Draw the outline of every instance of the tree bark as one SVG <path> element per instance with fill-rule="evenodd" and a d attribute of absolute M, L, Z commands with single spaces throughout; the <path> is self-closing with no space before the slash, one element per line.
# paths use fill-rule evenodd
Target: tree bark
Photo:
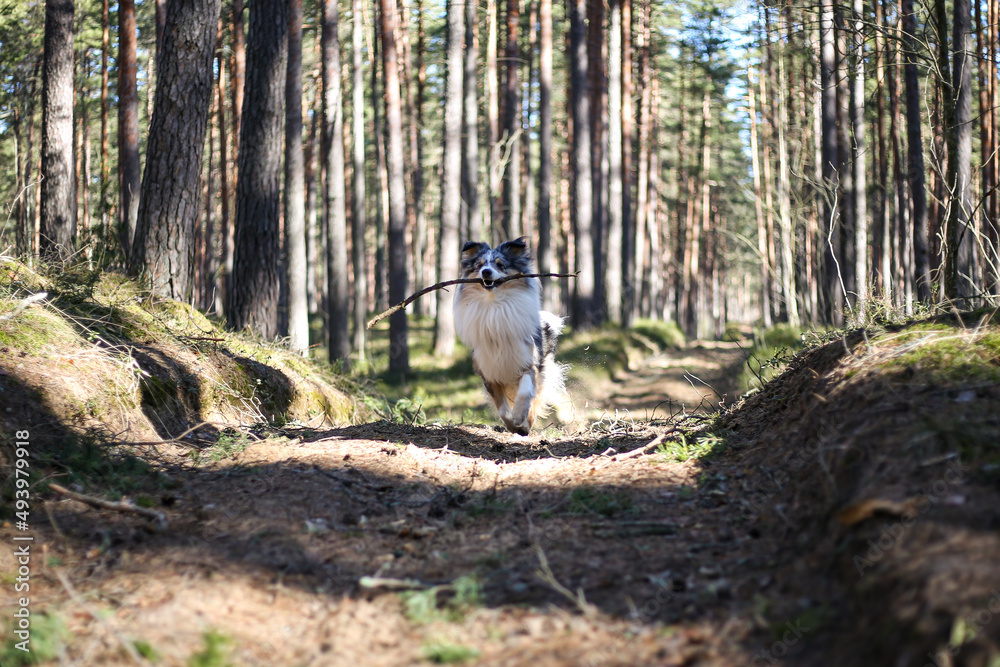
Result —
<path fill-rule="evenodd" d="M 502 156 L 506 156 L 507 161 L 503 168 L 501 229 L 504 241 L 520 236 L 521 196 L 520 175 L 521 163 L 520 142 L 521 98 L 518 80 L 519 59 L 518 36 L 520 17 L 520 0 L 507 0 L 506 21 L 505 74 L 504 102 L 502 116 L 502 133 L 501 140 L 503 144 Z"/>
<path fill-rule="evenodd" d="M 229 137 L 225 110 L 226 92 L 226 69 L 222 46 L 222 23 L 220 18 L 216 56 L 218 75 L 216 82 L 218 125 L 220 132 L 220 213 L 219 252 L 220 252 L 218 289 L 214 306 L 216 313 L 223 317 L 225 312 L 231 280 L 233 249 L 233 240 L 232 219 L 230 213 L 230 182 Z"/>
<path fill-rule="evenodd" d="M 102 0 L 102 54 L 100 100 L 101 127 L 100 136 L 100 185 L 98 206 L 100 218 L 100 229 L 99 234 L 103 242 L 107 238 L 109 225 L 109 217 L 111 206 L 108 200 L 108 194 L 110 186 L 109 140 L 108 131 L 109 97 L 109 71 L 108 62 L 110 50 L 110 23 L 109 0 Z"/>
<path fill-rule="evenodd" d="M 552 111 L 551 106 L 553 50 L 552 0 L 539 0 L 539 150 L 540 156 L 538 176 L 538 208 L 536 225 L 538 230 L 539 244 L 537 251 L 539 272 L 544 274 L 552 272 L 555 261 L 552 239 L 552 210 L 551 199 L 552 177 Z M 555 305 L 555 295 L 551 285 L 551 279 L 542 278 L 543 301 L 546 308 L 551 310 Z"/>
<path fill-rule="evenodd" d="M 55 260 L 67 260 L 71 256 L 76 236 L 76 184 L 74 175 L 73 146 L 73 74 L 74 0 L 46 0 L 44 42 L 42 97 L 41 197 L 39 235 L 39 252 L 42 257 Z"/>
<path fill-rule="evenodd" d="M 246 79 L 246 43 L 244 27 L 244 0 L 232 0 L 232 77 L 233 139 L 234 187 L 236 182 L 237 167 L 239 150 Z"/>
<path fill-rule="evenodd" d="M 837 62 L 834 29 L 834 0 L 822 0 L 820 24 L 821 52 L 821 92 L 822 180 L 819 195 L 822 200 L 821 207 L 823 218 L 820 228 L 823 263 L 820 269 L 822 277 L 824 298 L 823 311 L 823 322 L 838 325 L 842 323 L 843 293 L 840 286 L 837 258 L 834 250 L 837 246 L 835 237 L 839 232 L 839 218 L 837 202 L 838 180 L 837 99 L 836 80 Z"/>
<path fill-rule="evenodd" d="M 389 199 L 388 208 L 389 300 L 395 304 L 406 298 L 408 289 L 406 235 L 406 201 L 403 152 L 402 117 L 399 73 L 395 35 L 398 28 L 398 17 L 394 0 L 380 0 L 381 12 L 382 64 L 384 73 L 387 133 L 386 166 Z M 390 317 L 390 329 L 389 333 L 390 351 L 389 371 L 398 376 L 405 376 L 409 370 L 409 353 L 407 335 L 408 325 L 405 311 L 399 311 Z"/>
<path fill-rule="evenodd" d="M 447 8 L 447 26 L 446 71 L 441 188 L 441 220 L 438 241 L 438 275 L 443 279 L 451 279 L 459 275 L 459 222 L 461 210 L 461 143 L 463 66 L 462 55 L 463 19 L 462 4 L 456 0 L 449 0 Z M 454 317 L 451 303 L 453 296 L 448 291 L 438 290 L 437 295 L 437 310 L 435 322 L 434 355 L 448 357 L 453 354 L 455 343 Z"/>
<path fill-rule="evenodd" d="M 463 218 L 463 237 L 467 240 L 482 238 L 482 215 L 479 200 L 479 137 L 477 81 L 478 55 L 477 22 L 477 5 L 473 2 L 465 2 L 464 98 L 463 120 L 465 136 L 464 142 L 462 180 Z"/>
<path fill-rule="evenodd" d="M 352 107 L 353 157 L 352 183 L 353 189 L 352 214 L 352 265 L 354 277 L 354 316 L 353 347 L 363 361 L 366 335 L 365 323 L 367 315 L 368 291 L 367 269 L 365 199 L 366 192 L 365 171 L 364 100 L 363 77 L 363 45 L 362 0 L 352 0 Z"/>
<path fill-rule="evenodd" d="M 621 123 L 622 223 L 621 258 L 618 262 L 622 297 L 621 308 L 621 324 L 625 327 L 631 326 L 635 311 L 637 294 L 633 280 L 635 273 L 634 259 L 638 246 L 642 245 L 637 228 L 637 214 L 632 208 L 634 111 L 632 100 L 634 90 L 632 48 L 632 0 L 621 0 Z M 643 45 L 648 43 L 648 35 L 644 35 Z M 612 258 L 610 245 L 608 251 L 609 262 Z"/>
<path fill-rule="evenodd" d="M 914 12 L 914 0 L 903 0 L 903 35 L 907 138 L 907 171 L 913 210 L 912 217 L 912 231 L 914 242 L 914 269 L 918 299 L 925 304 L 931 300 L 931 282 L 927 238 L 927 211 L 921 118 L 921 98 L 916 56 L 916 18 Z"/>
<path fill-rule="evenodd" d="M 763 192 L 760 171 L 760 156 L 757 125 L 757 107 L 751 68 L 748 72 L 748 101 L 750 121 L 750 141 L 751 167 L 754 191 L 754 198 L 757 227 L 757 248 L 761 263 L 761 288 L 760 293 L 761 303 L 762 325 L 766 328 L 772 326 L 770 296 L 770 272 L 766 242 L 766 228 L 764 211 Z M 762 71 L 759 76 L 764 76 Z"/>
<path fill-rule="evenodd" d="M 122 0 L 119 4 L 118 110 L 119 168 L 120 175 L 119 186 L 119 236 L 126 260 L 130 262 L 133 251 L 132 246 L 136 231 L 140 191 L 140 168 L 139 101 L 137 82 L 137 42 L 135 9 L 133 0 Z"/>
<path fill-rule="evenodd" d="M 343 105 L 339 35 L 339 0 L 324 0 L 322 26 L 323 131 L 322 148 L 325 176 L 324 202 L 327 230 L 327 323 L 329 339 L 329 359 L 333 362 L 340 362 L 344 371 L 350 367 L 350 324 L 351 320 L 347 263 L 346 193 L 343 135 Z"/>
<path fill-rule="evenodd" d="M 489 224 L 492 241 L 497 242 L 502 232 L 501 213 L 499 205 L 501 192 L 501 170 L 499 162 L 502 156 L 500 141 L 499 87 L 497 65 L 498 33 L 498 0 L 487 0 L 486 89 L 486 99 L 488 163 L 487 162 L 489 192 L 487 198 L 490 208 Z"/>
<path fill-rule="evenodd" d="M 956 0 L 954 8 L 953 33 L 952 85 L 954 113 L 954 123 L 949 132 L 949 147 L 948 182 L 953 194 L 946 225 L 946 242 L 944 288 L 945 296 L 965 305 L 972 296 L 974 288 L 972 254 L 973 241 L 971 187 L 971 80 L 970 66 L 974 61 L 970 58 L 971 6 L 969 0 Z"/>
<path fill-rule="evenodd" d="M 288 49 L 289 7 L 286 0 L 251 3 L 247 52 L 246 86 L 240 131 L 236 196 L 234 265 L 231 297 L 227 314 L 228 326 L 236 330 L 250 328 L 269 340 L 278 335 L 278 313 L 280 270 L 281 151 Z"/>
<path fill-rule="evenodd" d="M 146 161 L 136 227 L 129 263 L 132 273 L 148 272 L 154 295 L 188 301 L 194 286 L 194 235 L 200 209 L 199 200 L 204 140 L 214 82 L 211 64 L 215 49 L 220 0 L 185 0 L 171 3 L 168 8 L 152 118 L 149 132 Z"/>
<path fill-rule="evenodd" d="M 306 251 L 305 196 L 303 141 L 302 86 L 302 31 L 303 15 L 302 0 L 286 0 L 289 5 L 289 27 L 285 98 L 285 174 L 284 209 L 285 283 L 287 291 L 287 318 L 289 345 L 292 350 L 304 356 L 308 356 L 309 340 L 308 297 L 308 257 Z"/>
<path fill-rule="evenodd" d="M 571 323 L 575 329 L 589 329 L 601 322 L 594 299 L 595 284 L 592 228 L 593 212 L 591 112 L 590 97 L 588 93 L 588 60 L 585 18 L 587 0 L 570 0 L 570 49 L 572 125 L 572 218 L 575 246 L 575 266 L 580 275 L 574 282 L 573 307 L 571 315 Z"/>
<path fill-rule="evenodd" d="M 866 147 L 864 43 L 864 0 L 853 0 L 853 56 L 851 100 L 851 121 L 853 138 L 852 155 L 854 199 L 854 251 L 855 264 L 854 271 L 856 296 L 855 311 L 862 312 L 868 299 L 868 233 Z"/>
<path fill-rule="evenodd" d="M 609 318 L 615 324 L 620 325 L 626 318 L 622 287 L 622 268 L 624 223 L 623 168 L 623 82 L 624 74 L 623 33 L 626 29 L 623 24 L 621 0 L 610 0 L 609 7 L 608 73 L 609 173 L 607 205 L 607 242 L 605 268 L 605 284 L 606 306 Z"/>

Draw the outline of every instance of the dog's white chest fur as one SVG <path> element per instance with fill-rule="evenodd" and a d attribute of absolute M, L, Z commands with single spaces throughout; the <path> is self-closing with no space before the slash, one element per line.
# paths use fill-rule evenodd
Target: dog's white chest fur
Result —
<path fill-rule="evenodd" d="M 525 371 L 533 366 L 534 337 L 539 330 L 540 324 L 538 292 L 533 289 L 498 289 L 490 291 L 479 289 L 460 289 L 455 294 L 455 323 L 458 336 L 472 350 L 475 363 L 484 377 L 492 381 L 504 383 L 517 382 Z"/>

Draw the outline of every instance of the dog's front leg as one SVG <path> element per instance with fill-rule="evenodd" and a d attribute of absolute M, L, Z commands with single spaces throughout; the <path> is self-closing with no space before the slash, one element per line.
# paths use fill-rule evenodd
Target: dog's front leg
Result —
<path fill-rule="evenodd" d="M 524 374 L 520 379 L 511 417 L 513 425 L 512 431 L 526 437 L 530 432 L 534 416 L 533 404 L 536 395 L 535 374 L 532 370 Z"/>
<path fill-rule="evenodd" d="M 503 385 L 491 383 L 484 380 L 484 385 L 488 393 L 494 402 L 500 417 L 509 431 L 516 432 L 511 416 L 511 409 Z"/>

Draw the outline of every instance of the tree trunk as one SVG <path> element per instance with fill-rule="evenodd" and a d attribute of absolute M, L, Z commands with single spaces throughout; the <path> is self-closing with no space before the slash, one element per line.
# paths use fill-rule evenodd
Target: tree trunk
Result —
<path fill-rule="evenodd" d="M 573 179 L 572 218 L 575 246 L 575 266 L 579 274 L 574 283 L 573 305 L 571 323 L 575 329 L 588 329 L 600 323 L 598 311 L 599 305 L 594 303 L 595 276 L 592 229 L 593 213 L 591 112 L 590 97 L 588 93 L 588 65 L 585 17 L 587 0 L 570 0 L 570 50 L 572 125 L 572 175 Z"/>
<path fill-rule="evenodd" d="M 373 123 L 373 139 L 376 150 L 376 172 L 377 184 L 375 234 L 374 283 L 375 305 L 377 310 L 385 310 L 388 306 L 388 274 L 386 264 L 387 249 L 386 244 L 386 234 L 389 196 L 386 170 L 385 141 L 385 128 L 382 116 L 382 95 L 380 94 L 379 75 L 380 68 L 377 64 L 380 57 L 380 38 L 373 38 L 369 44 L 369 51 L 372 55 L 371 64 L 371 96 Z M 381 17 L 373 21 L 373 29 L 367 36 L 376 36 L 380 29 Z M 379 1 L 372 3 L 378 13 Z"/>
<path fill-rule="evenodd" d="M 777 125 L 778 141 L 778 159 L 779 171 L 777 185 L 777 191 L 781 245 L 781 279 L 786 321 L 793 327 L 798 327 L 800 323 L 797 292 L 795 285 L 794 240 L 791 206 L 791 170 L 789 164 L 787 134 L 790 130 L 788 107 L 788 100 L 791 96 L 790 90 L 778 86 L 778 104 L 779 112 Z M 785 80 L 785 52 L 783 48 L 778 57 L 778 71 L 779 81 Z"/>
<path fill-rule="evenodd" d="M 537 0 L 529 0 L 529 6 L 526 41 L 527 49 L 524 55 L 524 77 L 519 104 L 521 111 L 520 125 L 522 129 L 521 138 L 521 165 L 520 180 L 524 193 L 521 204 L 521 216 L 518 224 L 522 234 L 532 239 L 536 238 L 534 221 L 537 210 L 537 200 L 536 184 L 532 172 L 532 145 L 535 134 L 532 123 L 532 107 L 536 97 L 533 91 L 537 80 L 535 57 L 537 42 L 538 4 Z"/>
<path fill-rule="evenodd" d="M 347 267 L 347 212 L 345 196 L 344 159 L 344 110 L 340 68 L 339 9 L 338 0 L 323 0 L 322 66 L 323 76 L 323 166 L 326 177 L 322 206 L 326 216 L 327 332 L 329 336 L 330 363 L 341 362 L 343 371 L 350 368 L 351 343 L 350 330 L 351 314 Z"/>
<path fill-rule="evenodd" d="M 308 356 L 309 340 L 308 287 L 308 258 L 306 249 L 304 158 L 303 154 L 302 73 L 302 29 L 303 17 L 302 0 L 287 0 L 289 5 L 289 26 L 285 100 L 285 174 L 284 209 L 285 283 L 287 291 L 287 317 L 289 344 L 291 349 L 304 356 Z"/>
<path fill-rule="evenodd" d="M 380 0 L 381 13 L 382 61 L 384 75 L 387 131 L 386 166 L 389 199 L 388 208 L 389 300 L 394 304 L 406 299 L 408 288 L 406 235 L 406 202 L 403 149 L 401 98 L 395 34 L 398 28 L 398 21 L 395 0 Z M 405 311 L 401 310 L 390 316 L 389 336 L 390 348 L 389 371 L 398 376 L 405 376 L 409 370 L 409 353 L 407 335 L 408 324 Z"/>
<path fill-rule="evenodd" d="M 364 132 L 363 43 L 362 0 L 352 0 L 352 73 L 353 77 L 352 96 L 353 163 L 352 178 L 353 191 L 352 212 L 352 265 L 354 277 L 354 320 L 353 345 L 360 359 L 364 360 L 364 350 L 366 337 L 365 322 L 367 315 L 368 292 L 367 269 L 365 201 L 365 139 Z"/>
<path fill-rule="evenodd" d="M 19 255 L 27 257 L 30 265 L 36 255 L 38 248 L 36 240 L 38 208 L 38 199 L 41 188 L 33 187 L 22 192 L 22 204 L 20 208 L 19 240 L 18 247 Z M 22 182 L 25 188 L 32 184 L 33 162 L 33 153 L 35 141 L 35 117 L 37 85 L 42 58 L 35 57 L 34 64 L 31 68 L 32 73 L 26 85 L 27 98 L 25 102 L 25 116 L 27 120 L 27 132 Z"/>
<path fill-rule="evenodd" d="M 537 226 L 539 242 L 537 253 L 539 273 L 551 273 L 555 264 L 555 258 L 552 240 L 552 206 L 551 199 L 552 177 L 552 111 L 551 107 L 553 48 L 552 0 L 539 0 L 539 153 Z M 551 284 L 551 279 L 542 278 L 544 308 L 551 310 L 555 307 L 556 299 Z"/>
<path fill-rule="evenodd" d="M 887 241 L 892 244 L 892 254 L 897 258 L 893 279 L 896 285 L 894 292 L 895 303 L 902 305 L 905 314 L 912 314 L 914 275 L 914 230 L 909 221 L 910 207 L 907 191 L 907 178 L 902 155 L 902 143 L 898 119 L 902 116 L 900 101 L 901 92 L 898 78 L 895 73 L 904 69 L 902 58 L 902 49 L 895 49 L 894 65 L 887 70 L 887 86 L 889 93 L 889 114 L 890 120 L 889 135 L 895 197 L 895 210 L 894 229 L 887 236 Z M 898 19 L 894 30 L 897 43 L 902 43 L 902 22 Z M 897 14 L 902 15 L 901 7 Z"/>
<path fill-rule="evenodd" d="M 459 275 L 459 222 L 461 210 L 461 141 L 463 77 L 462 46 L 464 16 L 462 10 L 463 5 L 455 0 L 450 0 L 447 9 L 447 38 L 441 190 L 441 221 L 438 242 L 438 275 L 443 279 L 451 279 Z M 440 289 L 437 293 L 437 310 L 435 322 L 434 355 L 441 357 L 449 357 L 454 353 L 455 339 L 454 318 L 451 303 L 453 297 L 450 292 Z"/>
<path fill-rule="evenodd" d="M 327 229 L 327 320 L 329 340 L 329 358 L 332 363 L 339 361 L 345 371 L 350 367 L 350 323 L 351 319 L 347 265 L 347 240 L 343 130 L 343 106 L 341 76 L 341 62 L 339 38 L 339 0 L 324 0 L 322 26 L 323 127 L 322 150 L 325 175 L 324 206 Z"/>
<path fill-rule="evenodd" d="M 905 59 L 904 70 L 906 104 L 907 144 L 907 170 L 913 210 L 912 219 L 912 231 L 914 242 L 914 269 L 918 299 L 925 304 L 931 300 L 931 281 L 927 242 L 927 210 L 924 169 L 921 117 L 921 99 L 916 51 L 916 18 L 914 12 L 914 0 L 903 0 L 903 43 Z"/>
<path fill-rule="evenodd" d="M 412 239 L 411 257 L 416 289 L 425 286 L 427 276 L 427 233 L 423 207 L 422 147 L 419 133 L 422 126 L 422 103 L 423 87 L 420 81 L 423 71 L 422 44 L 418 44 L 416 63 L 414 68 L 409 39 L 410 23 L 407 0 L 398 0 L 401 23 L 398 31 L 403 59 L 400 78 L 403 98 L 409 112 L 404 115 L 409 148 L 405 169 L 409 172 L 411 186 L 407 191 L 407 223 Z M 413 306 L 413 313 L 419 316 L 425 315 L 426 301 L 418 300 Z M 418 35 L 422 35 L 422 17 L 418 13 Z M 418 82 L 416 95 L 411 80 L 415 78 Z"/>
<path fill-rule="evenodd" d="M 755 209 L 757 224 L 757 248 L 761 263 L 761 300 L 762 326 L 766 328 L 772 326 L 770 296 L 770 272 L 766 243 L 766 229 L 763 196 L 759 164 L 760 158 L 757 124 L 757 107 L 754 91 L 754 85 L 751 79 L 752 67 L 748 72 L 748 101 L 750 121 L 750 139 L 751 167 L 754 190 Z"/>
<path fill-rule="evenodd" d="M 198 307 L 205 312 L 209 312 L 212 307 L 217 290 L 216 271 L 216 252 L 217 248 L 215 228 L 215 206 L 214 169 L 215 165 L 214 128 L 211 118 L 211 107 L 215 107 L 210 101 L 210 114 L 207 131 L 207 140 L 208 154 L 205 183 L 205 211 L 203 256 L 200 265 L 201 279 L 198 292 L 199 296 Z"/>
<path fill-rule="evenodd" d="M 501 141 L 504 145 L 501 154 L 507 161 L 502 167 L 504 176 L 502 185 L 503 207 L 501 218 L 502 237 L 506 240 L 520 236 L 521 196 L 520 174 L 521 164 L 520 141 L 521 99 L 518 77 L 519 62 L 518 33 L 520 18 L 520 0 L 507 0 L 506 24 L 505 71 L 505 94 L 502 117 L 503 121 Z"/>
<path fill-rule="evenodd" d="M 468 1 L 465 5 L 464 100 L 463 120 L 465 136 L 464 142 L 462 178 L 463 220 L 462 226 L 464 240 L 482 239 L 482 224 L 479 200 L 479 138 L 477 80 L 478 56 L 477 21 L 477 4 Z"/>
<path fill-rule="evenodd" d="M 90 75 L 88 62 L 89 58 L 89 49 L 84 48 L 81 53 L 80 62 L 81 71 L 80 104 L 80 127 L 77 154 L 78 167 L 77 174 L 78 188 L 80 192 L 80 207 L 82 227 L 79 234 L 80 242 L 83 246 L 88 267 L 92 267 L 94 240 L 92 230 L 90 203 L 91 164 L 90 139 L 90 128 L 88 108 L 89 91 L 87 85 Z"/>
<path fill-rule="evenodd" d="M 607 84 L 604 30 L 604 0 L 587 0 L 586 6 L 587 20 L 587 49 L 590 104 L 589 116 L 591 124 L 589 161 L 592 170 L 591 193 L 592 214 L 590 247 L 593 254 L 593 301 L 594 325 L 599 324 L 603 319 L 605 311 L 604 291 L 605 227 L 607 181 L 609 168 L 607 138 Z"/>
<path fill-rule="evenodd" d="M 967 301 L 974 294 L 972 252 L 973 240 L 971 190 L 971 74 L 969 69 L 973 61 L 970 57 L 971 8 L 969 0 L 956 0 L 954 9 L 953 38 L 952 84 L 954 113 L 954 125 L 949 132 L 949 147 L 948 182 L 953 194 L 946 225 L 946 242 L 944 288 L 946 298 L 959 300 L 960 305 L 968 305 Z"/>
<path fill-rule="evenodd" d="M 891 275 L 891 246 L 887 241 L 890 237 L 888 191 L 889 193 L 888 170 L 888 149 L 885 125 L 885 101 L 886 41 L 883 35 L 883 27 L 887 27 L 883 9 L 883 0 L 874 0 L 876 30 L 874 42 L 876 82 L 876 93 L 877 177 L 874 223 L 872 234 L 872 256 L 871 260 L 872 288 L 878 292 L 884 302 L 891 303 L 892 286 Z"/>
<path fill-rule="evenodd" d="M 864 7 L 863 0 L 853 0 L 853 56 L 851 100 L 851 120 L 853 139 L 852 153 L 854 200 L 854 255 L 855 261 L 854 272 L 856 299 L 855 308 L 856 312 L 862 312 L 869 297 L 868 290 L 868 224 L 867 201 L 865 117 L 864 32 Z"/>
<path fill-rule="evenodd" d="M 487 166 L 489 192 L 487 198 L 490 208 L 490 219 L 489 223 L 492 242 L 496 242 L 502 233 L 501 214 L 499 207 L 501 184 L 501 167 L 499 163 L 503 152 L 500 144 L 499 89 L 497 65 L 498 31 L 498 0 L 487 0 L 486 90 L 486 99 L 488 162 Z"/>
<path fill-rule="evenodd" d="M 73 145 L 73 97 L 74 91 L 73 74 L 74 0 L 46 0 L 45 9 L 44 54 L 42 96 L 41 200 L 40 206 L 39 253 L 43 258 L 66 260 L 72 255 L 76 234 L 76 184 L 74 176 Z"/>
<path fill-rule="evenodd" d="M 217 44 L 216 59 L 218 71 L 217 86 L 217 101 L 218 125 L 220 132 L 220 191 L 221 209 L 219 241 L 220 248 L 219 285 L 214 304 L 215 312 L 224 317 L 232 269 L 233 245 L 232 219 L 230 213 L 230 180 L 229 139 L 225 109 L 226 89 L 225 64 L 222 45 L 222 23 L 220 19 L 219 26 L 219 39 Z"/>
<path fill-rule="evenodd" d="M 137 61 L 136 20 L 133 0 L 122 0 L 119 4 L 118 111 L 119 125 L 118 133 L 119 145 L 119 238 L 127 261 L 131 261 L 139 207 L 140 177 L 139 99 L 137 83 Z"/>
<path fill-rule="evenodd" d="M 990 93 L 990 63 L 992 58 L 991 47 L 989 43 L 989 26 L 983 24 L 982 2 L 976 1 L 975 6 L 976 51 L 985 59 L 977 66 L 979 99 L 978 111 L 980 148 L 979 154 L 982 161 L 981 189 L 982 193 L 980 220 L 984 236 L 980 245 L 984 252 L 984 270 L 983 292 L 988 293 L 992 291 L 994 280 L 995 263 L 993 247 L 988 230 L 995 228 L 996 221 L 992 214 L 996 192 L 995 174 L 991 155 L 995 142 Z M 988 14 L 992 5 L 992 0 L 988 0 Z"/>
<path fill-rule="evenodd" d="M 246 71 L 246 44 L 244 28 L 244 0 L 232 0 L 232 80 L 233 138 L 234 188 L 238 171 L 239 142 L 241 137 L 241 132 Z"/>
<path fill-rule="evenodd" d="M 102 51 L 100 105 L 101 122 L 100 141 L 100 185 L 98 206 L 100 218 L 100 228 L 99 235 L 104 244 L 109 236 L 109 217 L 111 206 L 108 197 L 110 185 L 109 141 L 108 130 L 109 96 L 109 73 L 108 62 L 110 50 L 110 23 L 109 0 L 102 0 Z"/>
<path fill-rule="evenodd" d="M 834 0 L 822 0 L 820 24 L 821 52 L 821 95 L 822 177 L 820 194 L 823 219 L 820 229 L 823 261 L 821 268 L 824 300 L 823 323 L 838 325 L 842 323 L 843 293 L 840 286 L 837 258 L 834 250 L 837 246 L 835 237 L 839 232 L 839 218 L 837 202 L 838 181 L 837 98 L 836 79 L 837 63 L 834 28 Z"/>
<path fill-rule="evenodd" d="M 250 31 L 247 48 L 246 88 L 240 130 L 236 195 L 234 267 L 231 295 L 227 316 L 229 328 L 239 330 L 249 327 L 268 340 L 277 336 L 280 270 L 281 152 L 287 65 L 289 14 L 288 2 L 281 0 L 269 2 L 253 2 L 250 8 Z"/>
<path fill-rule="evenodd" d="M 147 272 L 155 295 L 188 301 L 194 286 L 194 232 L 198 218 L 203 148 L 213 87 L 212 59 L 214 55 L 217 23 L 221 0 L 189 0 L 169 4 L 159 68 L 153 115 L 148 138 L 147 155 L 135 233 L 128 265 L 133 273 Z"/>
<path fill-rule="evenodd" d="M 621 0 L 621 123 L 622 223 L 621 258 L 617 263 L 621 274 L 620 280 L 622 297 L 621 308 L 621 324 L 625 327 L 631 326 L 635 311 L 636 293 L 633 281 L 636 250 L 642 243 L 636 229 L 636 216 L 632 206 L 632 191 L 634 111 L 632 101 L 634 89 L 633 81 L 632 38 L 632 0 Z M 612 257 L 609 243 L 608 256 L 610 262 Z M 609 303 L 616 303 L 609 298 Z"/>
<path fill-rule="evenodd" d="M 626 29 L 623 24 L 622 13 L 622 4 L 620 0 L 610 0 L 608 55 L 608 90 L 609 174 L 607 208 L 607 251 L 605 265 L 605 284 L 606 306 L 609 318 L 614 323 L 620 325 L 626 318 L 622 287 L 622 265 L 624 224 L 623 177 L 623 73 L 623 33 Z"/>

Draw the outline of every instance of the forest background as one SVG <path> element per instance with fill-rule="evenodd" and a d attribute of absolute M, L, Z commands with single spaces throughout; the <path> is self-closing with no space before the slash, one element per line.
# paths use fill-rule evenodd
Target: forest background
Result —
<path fill-rule="evenodd" d="M 489 0 L 487 4 L 427 1 L 194 0 L 9 2 L 0 4 L 0 190 L 8 212 L 0 222 L 0 249 L 47 263 L 85 263 L 96 270 L 125 270 L 143 277 L 156 295 L 181 299 L 269 338 L 288 337 L 293 350 L 319 344 L 345 368 L 364 359 L 366 318 L 424 286 L 456 277 L 461 242 L 529 236 L 541 272 L 577 272 L 576 280 L 545 281 L 545 303 L 581 330 L 608 322 L 627 327 L 637 317 L 675 321 L 689 337 L 720 337 L 729 321 L 840 326 L 889 312 L 909 314 L 940 303 L 974 306 L 998 295 L 997 30 L 1000 2 L 957 0 L 737 4 L 711 0 L 662 4 L 644 0 Z M 455 344 L 448 291 L 411 305 L 414 315 L 435 318 L 435 354 L 450 355 Z M 390 371 L 409 369 L 407 314 L 390 317 Z"/>

